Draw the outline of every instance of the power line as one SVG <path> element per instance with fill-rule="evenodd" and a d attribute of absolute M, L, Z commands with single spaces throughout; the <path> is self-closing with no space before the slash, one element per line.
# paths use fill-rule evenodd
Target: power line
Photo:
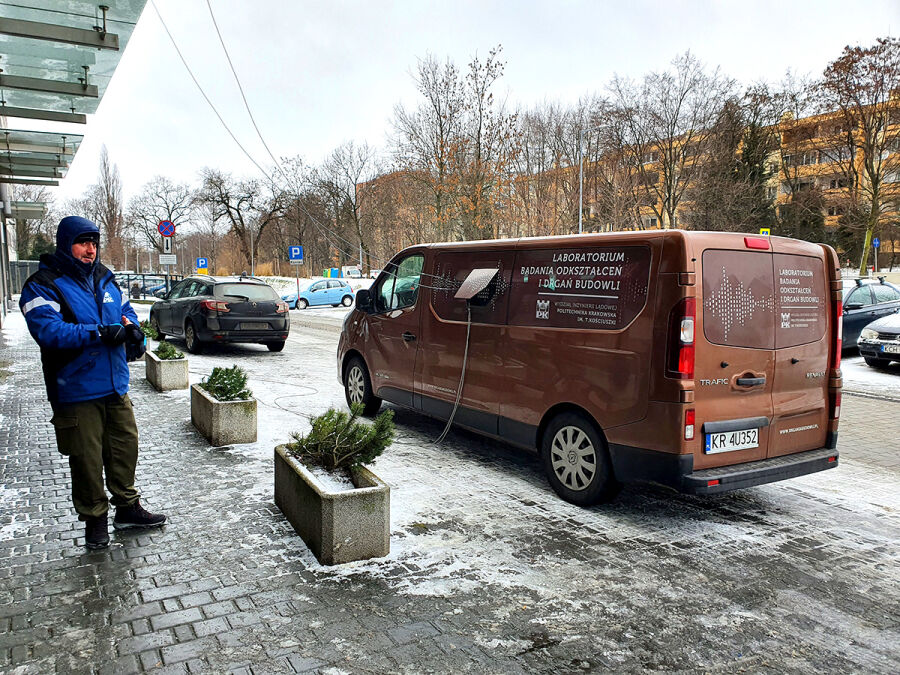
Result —
<path fill-rule="evenodd" d="M 255 160 L 235 136 L 201 86 L 178 47 L 161 14 L 156 5 L 154 0 L 150 1 L 165 30 L 175 50 L 196 86 L 223 126 L 228 133 L 241 150 L 269 181 L 274 185 L 274 182 L 271 177 Z"/>
<path fill-rule="evenodd" d="M 254 128 L 263 146 L 277 168 L 285 179 L 288 185 L 290 185 L 290 180 L 282 168 L 279 161 L 274 156 L 259 129 L 251 110 L 240 80 L 237 74 L 214 15 L 210 0 L 206 0 L 206 2 L 214 27 L 237 85 L 246 110 Z"/>
<path fill-rule="evenodd" d="M 341 235 L 319 221 L 305 206 L 298 191 L 292 187 L 292 182 L 266 143 L 256 123 L 243 89 L 218 26 L 209 0 L 206 1 L 213 24 L 239 90 L 246 110 L 259 138 L 276 167 L 285 179 L 289 189 L 293 189 L 295 199 L 299 207 L 329 242 L 333 246 L 340 252 L 352 258 L 357 254 L 356 243 L 346 239 Z M 181 60 L 196 86 L 216 115 L 220 122 L 240 149 L 266 178 L 273 187 L 277 189 L 277 183 L 255 160 L 237 139 L 205 92 L 190 68 L 186 61 L 153 0 L 150 0 L 168 36 Z M 354 248 L 345 250 L 340 244 L 334 243 L 332 236 Z M 385 260 L 370 253 L 369 257 L 384 266 Z"/>

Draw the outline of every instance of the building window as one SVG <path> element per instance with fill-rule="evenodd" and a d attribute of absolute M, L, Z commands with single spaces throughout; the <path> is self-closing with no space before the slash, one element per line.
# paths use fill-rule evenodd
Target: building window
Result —
<path fill-rule="evenodd" d="M 838 216 L 843 215 L 844 209 L 840 206 L 829 206 L 827 209 L 827 216 Z"/>
<path fill-rule="evenodd" d="M 851 158 L 851 149 L 846 146 L 838 146 L 822 150 L 821 155 L 822 162 L 833 162 L 846 161 Z"/>
<path fill-rule="evenodd" d="M 840 178 L 834 178 L 828 181 L 828 185 L 829 189 L 842 189 L 847 187 L 847 183 L 846 179 Z"/>
<path fill-rule="evenodd" d="M 656 151 L 649 151 L 642 154 L 642 163 L 645 164 L 654 163 L 658 161 L 659 157 L 659 153 Z"/>

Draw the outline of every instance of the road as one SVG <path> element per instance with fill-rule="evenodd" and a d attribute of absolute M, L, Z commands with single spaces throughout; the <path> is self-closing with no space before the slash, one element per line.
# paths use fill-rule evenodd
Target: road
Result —
<path fill-rule="evenodd" d="M 140 363 L 132 366 L 132 392 L 141 435 L 140 484 L 151 506 L 162 506 L 171 517 L 165 529 L 139 535 L 117 533 L 109 552 L 85 553 L 76 542 L 82 533 L 67 504 L 64 463 L 53 450 L 52 431 L 41 416 L 36 349 L 13 319 L 0 338 L 0 358 L 8 372 L 0 390 L 9 448 L 0 469 L 3 545 L 0 550 L 0 670 L 25 673 L 84 671 L 134 672 L 162 666 L 168 672 L 535 672 L 760 671 L 810 673 L 900 671 L 900 440 L 896 432 L 900 403 L 875 397 L 878 389 L 844 396 L 838 468 L 807 477 L 712 497 L 690 497 L 650 485 L 628 486 L 613 504 L 583 510 L 559 500 L 546 483 L 536 456 L 465 432 L 453 430 L 441 446 L 434 443 L 443 424 L 397 409 L 397 440 L 372 467 L 391 487 L 391 553 L 385 558 L 331 568 L 318 565 L 272 502 L 272 447 L 307 429 L 309 417 L 345 403 L 335 373 L 336 330 L 344 310 L 293 310 L 294 327 L 284 352 L 272 353 L 260 346 L 223 346 L 189 358 L 191 379 L 196 383 L 217 365 L 245 367 L 259 404 L 259 442 L 212 449 L 191 427 L 187 391 L 158 394 L 143 380 Z"/>

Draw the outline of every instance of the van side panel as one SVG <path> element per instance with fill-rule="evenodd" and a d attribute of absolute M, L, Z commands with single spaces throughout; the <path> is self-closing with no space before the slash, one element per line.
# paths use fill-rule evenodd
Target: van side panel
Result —
<path fill-rule="evenodd" d="M 646 413 L 650 363 L 647 354 L 652 350 L 652 316 L 645 311 L 651 280 L 652 250 L 646 241 L 608 239 L 595 240 L 590 246 L 548 248 L 545 242 L 522 242 L 516 254 L 511 283 L 508 330 L 501 350 L 508 393 L 500 402 L 500 417 L 536 427 L 550 408 L 567 403 L 583 408 L 605 429 L 642 419 Z"/>

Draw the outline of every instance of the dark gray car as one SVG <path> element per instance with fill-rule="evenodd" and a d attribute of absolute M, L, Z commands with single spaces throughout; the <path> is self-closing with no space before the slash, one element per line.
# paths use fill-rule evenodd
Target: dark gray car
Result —
<path fill-rule="evenodd" d="M 282 351 L 289 333 L 290 325 L 287 305 L 270 285 L 254 277 L 227 278 L 199 275 L 186 278 L 177 284 L 160 300 L 151 306 L 150 321 L 162 339 L 165 335 L 183 337 L 189 352 L 200 353 L 205 343 L 263 343 L 272 351 Z"/>
<path fill-rule="evenodd" d="M 882 276 L 875 280 L 856 280 L 854 285 L 845 287 L 843 294 L 843 330 L 842 347 L 846 349 L 856 347 L 860 333 L 865 326 L 880 317 L 889 315 L 900 309 L 900 288 L 885 281 Z"/>

